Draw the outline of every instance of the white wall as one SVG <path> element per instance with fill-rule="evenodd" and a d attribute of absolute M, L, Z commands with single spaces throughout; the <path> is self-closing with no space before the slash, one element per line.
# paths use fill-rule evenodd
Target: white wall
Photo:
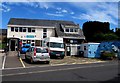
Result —
<path fill-rule="evenodd" d="M 8 28 L 7 32 L 8 30 L 7 34 L 7 38 L 13 37 L 14 34 L 14 37 L 22 39 L 29 39 L 27 40 L 31 39 L 30 40 L 34 39 L 37 40 L 41 40 L 43 37 L 43 28 L 47 28 L 47 37 L 54 37 L 55 36 L 55 32 L 54 27 L 37 27 L 35 28 L 35 32 L 29 32 L 31 33 L 27 32 L 14 32 L 16 31 L 12 32 L 11 31 L 11 27 L 8 27 Z M 26 35 L 33 35 L 37 37 L 34 38 L 26 38 Z"/>

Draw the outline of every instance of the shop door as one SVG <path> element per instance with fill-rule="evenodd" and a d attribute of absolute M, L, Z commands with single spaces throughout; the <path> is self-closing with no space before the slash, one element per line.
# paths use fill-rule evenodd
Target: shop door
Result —
<path fill-rule="evenodd" d="M 67 46 L 67 56 L 70 56 L 70 50 L 71 52 L 70 46 Z"/>
<path fill-rule="evenodd" d="M 75 46 L 71 46 L 71 55 L 77 55 L 77 47 Z"/>
<path fill-rule="evenodd" d="M 11 51 L 15 51 L 15 40 L 11 40 L 11 47 L 10 45 Z"/>

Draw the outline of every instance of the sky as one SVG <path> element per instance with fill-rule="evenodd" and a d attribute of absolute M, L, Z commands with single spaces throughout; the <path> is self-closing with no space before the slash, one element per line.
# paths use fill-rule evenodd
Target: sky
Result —
<path fill-rule="evenodd" d="M 5 2 L 5 0 L 0 4 L 0 11 L 1 15 L 0 16 L 2 20 L 0 21 L 1 27 L 6 29 L 7 28 L 7 24 L 10 18 L 20 18 L 37 19 L 41 19 L 58 20 L 64 20 L 71 21 L 75 22 L 75 23 L 80 25 L 80 28 L 82 28 L 83 24 L 88 21 L 92 21 L 109 22 L 110 24 L 110 29 L 116 29 L 114 28 L 118 27 L 118 0 L 113 0 L 110 2 L 105 2 L 101 0 L 93 0 L 93 2 L 88 2 L 88 0 L 84 0 L 84 3 L 83 0 L 79 1 L 80 2 L 76 1 L 76 2 L 72 0 L 67 1 L 65 0 L 65 2 L 38 2 L 34 0 L 26 0 L 25 2 L 19 1 L 14 0 L 13 2 L 9 2 L 9 0 L 6 1 L 8 2 Z M 113 2 L 114 1 L 116 2 Z"/>

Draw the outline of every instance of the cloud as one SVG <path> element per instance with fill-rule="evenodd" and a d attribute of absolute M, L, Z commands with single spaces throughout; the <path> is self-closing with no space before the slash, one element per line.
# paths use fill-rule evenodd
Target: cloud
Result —
<path fill-rule="evenodd" d="M 46 13 L 46 15 L 55 16 L 59 17 L 63 17 L 65 15 L 61 14 L 56 14 L 50 13 Z"/>
<path fill-rule="evenodd" d="M 23 2 L 22 4 L 26 5 L 37 8 L 45 8 L 43 9 L 53 8 L 53 7 L 52 3 L 40 2 Z"/>
<path fill-rule="evenodd" d="M 63 13 L 67 13 L 68 11 L 64 9 L 62 11 Z"/>
<path fill-rule="evenodd" d="M 10 7 L 7 6 L 3 4 L 0 4 L 0 11 L 7 12 L 9 12 L 11 10 Z"/>
<path fill-rule="evenodd" d="M 72 12 L 70 12 L 71 15 L 72 13 L 72 15 L 76 13 Z"/>
<path fill-rule="evenodd" d="M 62 14 L 65 13 L 63 14 L 68 13 L 70 12 L 66 9 L 62 8 L 58 7 L 60 8 L 56 8 L 56 13 L 58 14 Z"/>
<path fill-rule="evenodd" d="M 118 19 L 118 8 L 117 3 L 115 3 L 111 2 L 113 3 L 108 2 L 110 3 L 106 2 L 93 2 L 95 3 L 90 3 L 87 5 L 86 6 L 87 3 L 70 3 L 72 4 L 78 8 L 84 10 L 84 12 L 80 12 L 79 15 L 74 16 L 71 18 L 77 19 L 86 20 L 90 21 L 88 20 L 95 21 L 95 20 L 98 21 L 109 22 L 115 25 L 119 24 L 117 23 Z"/>
<path fill-rule="evenodd" d="M 28 2 L 26 1 L 33 2 L 118 2 L 120 0 L 2 0 L 2 2 Z"/>

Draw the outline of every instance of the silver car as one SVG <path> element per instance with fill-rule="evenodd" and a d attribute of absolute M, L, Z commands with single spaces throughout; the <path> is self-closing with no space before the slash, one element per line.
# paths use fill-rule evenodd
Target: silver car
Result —
<path fill-rule="evenodd" d="M 39 61 L 43 61 L 49 64 L 50 60 L 50 56 L 46 48 L 40 47 L 30 47 L 28 51 L 27 51 L 25 55 L 25 59 L 30 61 L 31 63 Z"/>

